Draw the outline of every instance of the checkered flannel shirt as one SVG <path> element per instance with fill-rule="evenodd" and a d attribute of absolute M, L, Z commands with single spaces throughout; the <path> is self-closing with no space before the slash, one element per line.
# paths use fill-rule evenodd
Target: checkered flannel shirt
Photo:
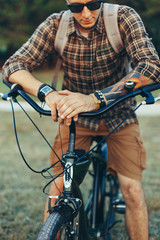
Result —
<path fill-rule="evenodd" d="M 138 72 L 150 78 L 155 81 L 160 81 L 160 63 L 159 58 L 155 49 L 147 34 L 143 24 L 139 16 L 132 8 L 125 6 L 120 6 L 118 13 L 118 20 L 120 32 L 124 43 L 125 48 L 120 54 L 116 54 L 109 41 L 106 33 L 103 18 L 103 13 L 102 8 L 98 18 L 98 22 L 94 30 L 90 31 L 88 38 L 83 37 L 78 34 L 73 16 L 71 15 L 67 32 L 68 36 L 68 41 L 65 47 L 62 57 L 62 61 L 64 72 L 64 76 L 63 89 L 67 89 L 76 92 L 87 94 L 93 93 L 94 91 L 103 89 L 116 83 L 126 75 L 125 71 L 122 71 L 123 62 L 122 57 L 123 55 L 128 54 L 133 69 L 132 72 Z M 31 72 L 46 60 L 50 53 L 55 54 L 54 45 L 54 41 L 62 13 L 57 14 L 53 14 L 46 19 L 36 30 L 29 40 L 6 62 L 3 71 L 3 77 L 7 80 L 9 75 L 14 72 L 20 70 L 27 70 Z M 100 119 L 103 119 L 106 123 L 109 129 L 112 130 L 120 124 L 132 111 L 136 103 L 135 99 L 131 99 L 120 103 L 111 110 L 97 118 L 79 118 L 78 123 L 84 126 L 97 131 L 98 129 Z M 137 121 L 136 115 L 134 114 L 123 123 L 119 129 Z"/>

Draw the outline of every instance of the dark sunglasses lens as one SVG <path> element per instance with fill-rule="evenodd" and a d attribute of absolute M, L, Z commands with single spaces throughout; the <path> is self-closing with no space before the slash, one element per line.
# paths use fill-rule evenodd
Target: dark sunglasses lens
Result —
<path fill-rule="evenodd" d="M 86 4 L 88 9 L 92 11 L 96 10 L 100 8 L 101 2 L 99 1 L 95 1 L 97 2 L 94 2 Z"/>
<path fill-rule="evenodd" d="M 79 13 L 83 11 L 83 7 L 86 6 L 87 6 L 88 9 L 92 11 L 96 10 L 100 8 L 101 4 L 102 1 L 97 1 L 93 2 L 90 2 L 85 5 L 86 4 L 69 4 L 67 5 L 71 11 L 71 12 L 75 13 Z"/>
<path fill-rule="evenodd" d="M 79 13 L 82 12 L 84 5 L 82 4 L 68 4 L 68 6 L 71 11 L 71 12 L 75 13 Z"/>

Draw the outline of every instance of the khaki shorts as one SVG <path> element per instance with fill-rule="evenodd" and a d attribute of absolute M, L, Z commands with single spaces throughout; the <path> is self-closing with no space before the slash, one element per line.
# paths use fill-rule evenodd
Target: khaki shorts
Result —
<path fill-rule="evenodd" d="M 107 170 L 113 173 L 119 173 L 127 177 L 138 180 L 141 180 L 142 176 L 142 172 L 146 167 L 146 152 L 141 139 L 139 128 L 138 124 L 135 123 L 130 125 L 123 129 L 110 135 L 106 140 L 108 148 L 108 163 Z M 92 137 L 97 135 L 106 136 L 109 132 L 109 131 L 105 123 L 101 120 L 98 132 L 89 129 L 76 124 L 76 149 L 85 149 L 87 152 L 90 148 Z M 60 142 L 60 138 L 58 133 L 53 146 L 53 148 L 61 159 L 62 151 L 64 154 L 68 150 L 69 128 L 65 124 L 60 126 L 61 140 Z M 56 163 L 57 159 L 51 151 L 51 164 Z M 59 172 L 62 170 L 60 166 L 53 170 Z M 61 143 L 62 140 L 62 145 Z"/>

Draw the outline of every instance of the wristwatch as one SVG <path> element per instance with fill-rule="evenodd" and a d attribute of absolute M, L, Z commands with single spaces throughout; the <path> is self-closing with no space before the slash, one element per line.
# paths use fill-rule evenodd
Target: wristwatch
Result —
<path fill-rule="evenodd" d="M 44 102 L 45 100 L 46 95 L 47 95 L 52 91 L 56 91 L 56 89 L 46 84 L 42 84 L 39 89 L 38 92 L 38 97 L 41 102 Z"/>

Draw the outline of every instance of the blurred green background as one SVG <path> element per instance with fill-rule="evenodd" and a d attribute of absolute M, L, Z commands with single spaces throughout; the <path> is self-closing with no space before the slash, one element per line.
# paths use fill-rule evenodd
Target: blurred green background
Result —
<path fill-rule="evenodd" d="M 55 12 L 59 12 L 64 9 L 66 9 L 66 5 L 65 0 L 60 0 L 56 1 L 52 0 L 0 0 L 0 68 L 6 59 L 14 52 L 29 38 L 37 26 L 47 17 L 51 14 Z M 153 42 L 159 54 L 160 54 L 160 26 L 159 28 L 160 20 L 160 1 L 158 0 L 111 0 L 103 2 L 112 2 L 127 5 L 133 7 L 140 15 L 143 21 L 150 36 L 153 40 Z M 52 61 L 54 62 L 54 58 Z"/>

